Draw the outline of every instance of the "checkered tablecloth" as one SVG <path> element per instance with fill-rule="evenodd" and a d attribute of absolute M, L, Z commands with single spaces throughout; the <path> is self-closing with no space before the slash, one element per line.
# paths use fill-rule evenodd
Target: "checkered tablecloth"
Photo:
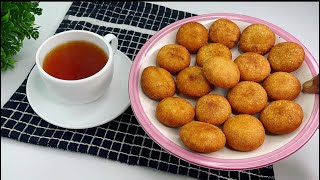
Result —
<path fill-rule="evenodd" d="M 239 179 L 244 180 L 249 179 L 253 180 L 260 179 L 274 179 L 273 167 L 269 166 L 257 169 L 242 171 L 222 171 L 196 166 L 176 157 L 163 149 L 152 140 L 144 131 L 136 119 L 130 107 L 122 114 L 110 122 L 95 128 L 76 130 L 61 128 L 48 123 L 40 118 L 33 110 L 29 104 L 26 94 L 26 79 L 1 110 L 1 136 L 28 143 L 71 151 L 89 154 L 133 165 L 145 166 L 172 173 L 190 176 L 199 179 Z M 142 2 L 73 2 L 71 6 L 56 32 L 57 33 L 73 29 L 84 30 L 88 30 L 103 36 L 110 33 L 116 35 L 119 40 L 119 44 L 118 49 L 123 52 L 132 60 L 134 59 L 139 50 L 148 39 L 159 30 L 172 23 L 177 21 L 195 15 L 190 13 L 176 10 L 153 4 Z"/>

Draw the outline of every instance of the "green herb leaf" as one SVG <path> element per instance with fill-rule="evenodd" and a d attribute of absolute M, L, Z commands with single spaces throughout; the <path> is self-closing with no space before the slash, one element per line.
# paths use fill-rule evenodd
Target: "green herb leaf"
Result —
<path fill-rule="evenodd" d="M 9 2 L 11 1 L 3 2 L 1 0 L 1 70 L 4 71 L 14 68 L 15 61 L 12 57 L 19 52 L 23 45 L 23 40 L 26 38 L 30 39 L 31 38 L 36 39 L 39 37 L 38 26 L 36 28 L 34 23 L 35 19 L 35 15 L 42 15 L 42 9 L 38 8 L 39 4 L 38 2 Z"/>

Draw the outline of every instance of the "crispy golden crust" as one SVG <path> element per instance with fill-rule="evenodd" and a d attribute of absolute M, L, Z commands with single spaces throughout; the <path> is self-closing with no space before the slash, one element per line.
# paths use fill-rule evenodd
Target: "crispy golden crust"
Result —
<path fill-rule="evenodd" d="M 270 65 L 267 59 L 263 56 L 259 54 L 250 52 L 248 52 L 238 56 L 234 61 L 237 65 L 240 71 L 240 79 L 243 81 L 249 81 L 260 82 L 262 81 L 270 74 L 271 70 Z"/>
<path fill-rule="evenodd" d="M 202 68 L 197 66 L 191 66 L 181 71 L 177 76 L 176 81 L 179 92 L 187 96 L 192 97 L 200 97 L 205 95 L 209 93 L 212 89 L 211 85 L 205 77 L 203 73 Z"/>
<path fill-rule="evenodd" d="M 157 55 L 157 59 L 156 59 L 159 66 L 165 69 L 174 74 L 176 74 L 182 70 L 190 66 L 190 54 L 186 48 L 180 45 L 176 44 L 170 44 L 162 47 L 159 51 Z"/>
<path fill-rule="evenodd" d="M 261 113 L 260 116 L 260 120 L 264 126 L 266 130 L 267 131 L 274 134 L 287 134 L 295 130 L 301 125 L 303 117 L 303 111 L 300 105 L 292 101 L 284 100 L 277 100 L 279 101 L 274 101 L 269 104 Z"/>
<path fill-rule="evenodd" d="M 239 114 L 241 115 L 237 115 L 230 118 L 224 123 L 223 130 L 227 140 L 227 144 L 232 148 L 239 151 L 251 151 L 256 149 L 262 145 L 264 141 L 265 137 L 265 132 L 264 128 L 262 124 L 258 119 L 253 116 L 245 114 Z"/>
<path fill-rule="evenodd" d="M 231 88 L 233 87 L 239 82 L 240 78 L 240 72 L 236 64 L 232 61 L 225 57 L 217 56 L 216 57 L 212 57 L 206 60 L 203 66 L 203 71 L 205 76 L 209 82 L 216 86 L 223 88 Z"/>
<path fill-rule="evenodd" d="M 198 100 L 196 104 L 196 116 L 197 120 L 204 122 L 205 122 L 218 126 L 224 123 L 229 117 L 231 113 L 231 107 L 229 103 L 226 98 L 220 95 L 216 94 L 209 94 L 204 96 L 199 99 Z"/>
<path fill-rule="evenodd" d="M 239 45 L 240 49 L 244 52 L 253 52 L 264 55 L 268 53 L 275 43 L 275 35 L 271 29 L 267 26 L 262 24 L 253 24 L 244 29 L 240 38 Z"/>
<path fill-rule="evenodd" d="M 273 70 L 276 71 L 291 72 L 297 70 L 302 64 L 304 60 L 305 55 L 304 50 L 299 44 L 292 42 L 283 42 L 275 45 L 270 51 L 269 56 L 268 54 L 268 59 Z"/>
<path fill-rule="evenodd" d="M 181 127 L 180 132 L 180 138 L 185 145 L 186 146 L 190 149 L 197 152 L 204 153 L 208 153 L 217 151 L 221 149 L 225 146 L 226 140 L 226 138 L 222 130 L 215 126 L 208 123 L 200 122 L 196 121 L 192 121 Z"/>
<path fill-rule="evenodd" d="M 209 33 L 205 26 L 197 22 L 189 22 L 187 23 L 186 23 L 180 27 L 177 33 L 176 38 L 177 43 L 187 48 L 190 53 L 193 54 L 197 53 L 197 52 L 200 48 L 208 43 L 208 39 Z"/>
<path fill-rule="evenodd" d="M 269 98 L 272 100 L 293 100 L 300 94 L 301 88 L 301 84 L 299 80 L 293 75 L 289 73 L 285 72 L 275 72 L 266 78 L 263 83 L 263 86 L 267 93 Z"/>
<path fill-rule="evenodd" d="M 246 114 L 254 114 L 260 112 L 267 104 L 267 100 L 268 100 L 266 91 L 265 90 L 261 85 L 255 82 L 251 81 L 243 81 L 239 83 L 228 92 L 227 97 L 228 100 L 233 110 L 234 110 L 239 113 Z"/>
<path fill-rule="evenodd" d="M 225 19 L 221 18 L 212 23 L 212 24 L 209 29 L 209 38 L 212 42 L 216 43 L 220 43 L 226 46 L 231 49 L 232 48 L 238 43 L 241 34 L 240 29 L 235 23 L 227 19 Z"/>
<path fill-rule="evenodd" d="M 178 127 L 183 125 L 193 120 L 193 119 L 195 115 L 195 111 L 191 103 L 184 99 L 179 97 L 168 97 L 162 100 L 161 100 L 157 107 L 156 112 L 156 116 L 159 121 L 165 125 L 171 127 Z"/>
<path fill-rule="evenodd" d="M 143 70 L 141 77 L 141 86 L 144 93 L 150 98 L 156 100 L 161 100 L 167 97 L 173 96 L 175 92 L 175 88 L 176 89 L 174 80 L 170 73 L 166 70 L 165 69 L 152 66 L 149 66 Z"/>
<path fill-rule="evenodd" d="M 209 58 L 212 57 L 218 56 L 222 56 L 227 58 L 231 60 L 232 58 L 232 54 L 230 50 L 225 45 L 218 43 L 210 43 L 200 48 L 196 56 L 196 62 L 198 66 L 202 67 L 204 62 Z"/>

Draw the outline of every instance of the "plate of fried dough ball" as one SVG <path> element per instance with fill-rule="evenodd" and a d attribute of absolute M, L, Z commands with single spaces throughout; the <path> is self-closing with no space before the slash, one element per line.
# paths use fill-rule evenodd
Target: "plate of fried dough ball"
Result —
<path fill-rule="evenodd" d="M 298 150 L 310 139 L 317 129 L 319 124 L 319 95 L 315 94 L 302 92 L 302 84 L 319 73 L 319 65 L 311 54 L 300 41 L 281 28 L 263 20 L 248 16 L 236 14 L 214 13 L 187 18 L 173 23 L 159 31 L 146 42 L 137 55 L 131 68 L 129 80 L 129 93 L 132 109 L 139 123 L 150 137 L 163 148 L 174 155 L 187 161 L 200 166 L 225 170 L 236 170 L 251 169 L 266 166 L 287 157 Z"/>

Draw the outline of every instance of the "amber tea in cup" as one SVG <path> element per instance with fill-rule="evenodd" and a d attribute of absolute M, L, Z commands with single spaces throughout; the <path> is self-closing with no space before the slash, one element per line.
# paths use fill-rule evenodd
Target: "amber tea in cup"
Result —
<path fill-rule="evenodd" d="M 44 71 L 54 77 L 64 80 L 77 80 L 86 78 L 91 76 L 95 74 L 101 70 L 106 64 L 108 60 L 108 56 L 101 48 L 94 44 L 90 42 L 86 41 L 71 41 L 63 44 L 59 45 L 50 51 L 45 57 L 43 63 L 43 67 Z"/>
<path fill-rule="evenodd" d="M 116 36 L 112 34 L 108 34 L 104 36 L 85 30 L 68 30 L 54 35 L 43 42 L 38 49 L 36 55 L 36 66 L 39 72 L 41 78 L 46 87 L 46 89 L 52 98 L 59 103 L 72 104 L 83 104 L 92 102 L 98 99 L 105 94 L 112 81 L 114 72 L 114 56 L 117 51 L 118 44 L 118 40 Z"/>

